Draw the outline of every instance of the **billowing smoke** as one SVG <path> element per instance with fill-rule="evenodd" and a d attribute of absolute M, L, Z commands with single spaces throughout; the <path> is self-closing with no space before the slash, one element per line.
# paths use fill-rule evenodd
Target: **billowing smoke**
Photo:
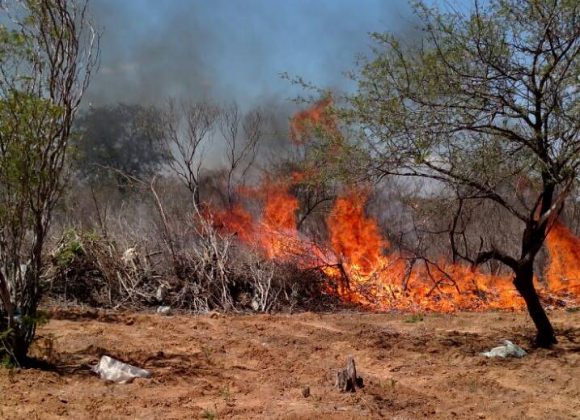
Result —
<path fill-rule="evenodd" d="M 300 77 L 318 87 L 338 92 L 352 89 L 352 83 L 344 73 L 355 68 L 356 55 L 368 53 L 370 42 L 369 33 L 375 31 L 408 31 L 412 27 L 411 12 L 406 0 L 366 0 L 362 2 L 341 0 L 299 0 L 287 1 L 253 0 L 238 1 L 224 0 L 90 0 L 95 23 L 102 30 L 100 71 L 96 74 L 85 97 L 85 106 L 94 107 L 118 103 L 163 106 L 169 97 L 191 101 L 207 101 L 220 105 L 236 102 L 243 113 L 259 108 L 268 127 L 261 143 L 259 165 L 267 165 L 271 157 L 277 157 L 288 148 L 288 120 L 300 107 L 291 100 L 311 93 L 281 77 L 286 72 L 291 78 Z M 204 168 L 218 168 L 223 162 L 223 141 L 212 141 L 204 158 Z"/>
<path fill-rule="evenodd" d="M 219 102 L 235 100 L 245 108 L 285 101 L 300 91 L 278 75 L 283 72 L 303 77 L 321 87 L 348 88 L 348 82 L 342 73 L 353 68 L 355 55 L 368 52 L 368 33 L 374 31 L 405 31 L 411 24 L 409 7 L 405 0 L 368 0 L 362 1 L 324 0 L 318 1 L 296 0 L 287 2 L 264 0 L 233 1 L 229 0 L 122 0 L 92 0 L 91 7 L 97 25 L 103 29 L 101 69 L 94 79 L 86 98 L 94 106 L 119 102 L 160 104 L 169 96 L 185 97 L 189 99 L 207 99 Z"/>

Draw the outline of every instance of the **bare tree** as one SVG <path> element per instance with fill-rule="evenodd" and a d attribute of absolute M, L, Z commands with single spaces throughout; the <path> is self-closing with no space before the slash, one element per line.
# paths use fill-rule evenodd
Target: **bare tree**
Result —
<path fill-rule="evenodd" d="M 463 254 L 463 259 L 479 264 L 495 259 L 513 270 L 515 286 L 525 300 L 530 315 L 538 329 L 537 344 L 546 347 L 556 342 L 554 330 L 541 304 L 533 282 L 534 259 L 540 250 L 553 220 L 561 210 L 567 196 L 578 182 L 580 167 L 580 126 L 578 81 L 580 68 L 580 11 L 578 2 L 565 0 L 492 0 L 483 7 L 476 2 L 473 11 L 466 15 L 452 10 L 444 12 L 421 4 L 417 5 L 417 13 L 423 24 L 424 40 L 411 46 L 391 34 L 374 34 L 377 44 L 374 58 L 363 63 L 359 78 L 359 92 L 351 98 L 351 108 L 344 113 L 359 134 L 369 158 L 366 167 L 373 175 L 430 179 L 429 187 L 448 195 L 458 192 L 461 199 L 454 217 L 459 220 L 467 201 L 490 202 L 505 209 L 505 213 L 519 222 L 521 237 L 519 256 L 491 242 L 472 258 Z M 451 234 L 455 257 L 462 253 L 458 243 L 453 244 L 462 225 L 456 222 Z M 517 179 L 526 179 L 529 185 L 524 195 L 518 191 Z"/>
<path fill-rule="evenodd" d="M 262 114 L 259 110 L 254 110 L 245 115 L 242 115 L 238 105 L 234 103 L 223 108 L 220 113 L 219 125 L 220 131 L 224 139 L 226 147 L 226 184 L 228 204 L 231 208 L 234 202 L 234 190 L 236 185 L 243 183 L 249 170 L 255 162 L 260 143 L 264 134 L 263 129 L 264 122 Z"/>
<path fill-rule="evenodd" d="M 42 252 L 53 211 L 65 187 L 65 176 L 72 123 L 97 61 L 99 37 L 88 19 L 86 1 L 75 2 L 64 0 L 21 1 L 13 0 L 0 3 L 5 25 L 1 27 L 0 84 L 0 353 L 17 363 L 24 361 L 38 321 L 37 309 L 41 294 Z"/>
<path fill-rule="evenodd" d="M 199 209 L 200 201 L 200 178 L 205 150 L 204 145 L 209 141 L 218 116 L 218 108 L 206 102 L 199 102 L 195 103 L 184 101 L 178 104 L 175 100 L 170 100 L 164 116 L 164 140 L 171 155 L 169 162 L 170 167 L 183 182 L 192 194 L 194 205 Z"/>

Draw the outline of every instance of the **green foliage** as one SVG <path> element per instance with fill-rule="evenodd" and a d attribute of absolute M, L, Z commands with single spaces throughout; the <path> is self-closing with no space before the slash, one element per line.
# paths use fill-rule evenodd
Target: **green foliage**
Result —
<path fill-rule="evenodd" d="M 508 178 L 523 174 L 533 180 L 550 164 L 549 173 L 557 183 L 570 178 L 569 169 L 578 167 L 580 156 L 578 152 L 578 121 L 578 95 L 573 93 L 579 76 L 578 67 L 579 32 L 577 18 L 578 6 L 568 1 L 555 2 L 495 0 L 467 14 L 443 11 L 418 3 L 415 8 L 421 24 L 423 38 L 414 42 L 400 39 L 391 34 L 373 33 L 372 37 L 376 44 L 373 57 L 363 60 L 358 77 L 358 93 L 350 98 L 350 106 L 344 110 L 344 116 L 358 132 L 369 153 L 371 165 L 381 173 L 411 174 L 466 185 L 486 191 L 503 185 Z"/>
<path fill-rule="evenodd" d="M 96 63 L 94 37 L 83 37 L 80 31 L 89 27 L 82 4 L 48 0 L 27 0 L 15 2 L 3 2 L 1 10 L 4 24 L 0 26 L 0 151 L 0 330 L 5 331 L 0 357 L 8 356 L 17 363 L 24 360 L 38 324 L 45 320 L 44 314 L 36 311 L 42 292 L 40 278 L 43 267 L 42 254 L 53 210 L 62 193 L 67 165 L 67 155 L 71 125 L 92 68 Z"/>
<path fill-rule="evenodd" d="M 12 356 L 9 348 L 9 344 L 14 337 L 14 328 L 9 328 L 3 331 L 0 331 L 0 367 L 7 369 L 11 369 L 17 366 L 17 362 Z"/>
<path fill-rule="evenodd" d="M 7 98 L 0 99 L 0 134 L 3 140 L 0 155 L 0 190 L 2 207 L 4 212 L 17 207 L 19 202 L 25 199 L 30 199 L 32 194 L 44 183 L 48 180 L 52 168 L 43 164 L 46 154 L 51 148 L 50 129 L 49 125 L 62 116 L 62 108 L 52 103 L 48 100 L 25 92 L 11 91 Z"/>
<path fill-rule="evenodd" d="M 50 319 L 50 315 L 47 311 L 37 310 L 34 315 L 23 315 L 22 317 L 21 324 L 25 326 L 40 326 L 44 325 L 48 323 Z"/>
<path fill-rule="evenodd" d="M 17 367 L 16 363 L 8 354 L 4 354 L 0 360 L 0 368 L 9 369 L 13 369 Z"/>
<path fill-rule="evenodd" d="M 74 262 L 76 258 L 81 256 L 84 254 L 84 250 L 81 239 L 75 230 L 68 230 L 63 234 L 62 245 L 57 250 L 54 255 L 54 257 L 56 264 L 59 268 L 65 268 L 69 266 Z"/>

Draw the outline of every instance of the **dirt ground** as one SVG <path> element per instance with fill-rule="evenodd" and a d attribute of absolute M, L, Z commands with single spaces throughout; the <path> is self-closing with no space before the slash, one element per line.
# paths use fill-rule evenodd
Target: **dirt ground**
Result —
<path fill-rule="evenodd" d="M 429 418 L 578 418 L 580 414 L 580 312 L 553 311 L 551 317 L 559 333 L 560 344 L 551 350 L 534 349 L 529 340 L 534 331 L 524 313 L 466 313 L 451 315 L 428 314 L 424 316 L 348 312 L 321 314 L 210 316 L 165 316 L 154 314 L 69 310 L 53 310 L 53 319 L 40 329 L 34 354 L 50 363 L 42 368 L 9 370 L 0 368 L 0 418 L 45 419 L 65 417 L 78 419 L 151 418 L 175 419 L 188 418 L 395 418 L 400 419 Z M 89 371 L 103 353 L 151 370 L 154 377 L 123 385 L 104 382 Z M 348 354 L 354 356 L 366 387 L 354 393 L 340 393 L 334 386 L 335 371 L 344 366 Z M 478 354 L 494 346 L 505 337 L 523 346 L 530 354 L 522 359 L 490 360 Z M 310 387 L 310 396 L 303 396 L 304 387 Z"/>

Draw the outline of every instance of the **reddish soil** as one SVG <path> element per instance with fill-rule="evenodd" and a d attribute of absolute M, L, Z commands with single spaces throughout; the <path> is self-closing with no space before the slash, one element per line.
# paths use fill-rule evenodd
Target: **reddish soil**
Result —
<path fill-rule="evenodd" d="M 553 311 L 551 317 L 559 333 L 560 344 L 551 350 L 534 349 L 529 340 L 534 331 L 524 313 L 466 313 L 451 315 L 427 314 L 422 320 L 405 315 L 356 313 L 225 316 L 163 316 L 155 314 L 56 310 L 50 323 L 40 328 L 33 354 L 53 365 L 32 369 L 0 369 L 0 418 L 45 419 L 65 417 L 80 419 L 141 418 L 145 419 L 220 418 L 425 418 L 577 418 L 580 414 L 580 312 Z M 151 370 L 154 377 L 122 385 L 104 382 L 88 370 L 104 353 Z M 366 387 L 354 393 L 340 393 L 334 386 L 335 371 L 344 366 L 348 354 L 354 356 Z M 524 359 L 490 360 L 478 354 L 507 337 L 530 352 Z M 308 386 L 311 394 L 305 398 L 301 391 Z"/>

